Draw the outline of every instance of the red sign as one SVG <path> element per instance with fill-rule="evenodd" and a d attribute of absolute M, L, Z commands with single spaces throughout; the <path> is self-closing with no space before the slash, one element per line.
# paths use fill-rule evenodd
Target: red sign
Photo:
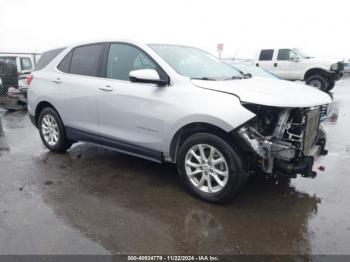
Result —
<path fill-rule="evenodd" d="M 223 51 L 224 48 L 224 44 L 223 43 L 219 43 L 218 45 L 217 43 L 217 50 L 219 51 Z"/>

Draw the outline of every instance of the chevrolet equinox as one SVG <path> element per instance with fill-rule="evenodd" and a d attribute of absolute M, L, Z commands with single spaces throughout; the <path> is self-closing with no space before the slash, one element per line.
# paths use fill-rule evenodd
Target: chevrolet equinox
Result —
<path fill-rule="evenodd" d="M 30 83 L 28 109 L 31 120 L 38 129 L 43 142 L 48 149 L 55 152 L 65 152 L 74 142 L 83 141 L 92 143 L 135 156 L 158 162 L 166 161 L 176 163 L 181 179 L 190 192 L 202 199 L 211 202 L 222 202 L 230 200 L 244 183 L 249 173 L 257 172 L 274 175 L 314 177 L 316 173 L 312 170 L 314 157 L 327 153 L 325 135 L 320 126 L 320 106 L 331 103 L 330 96 L 312 87 L 276 79 L 261 78 L 243 74 L 203 50 L 187 46 L 160 44 L 146 44 L 133 41 L 104 41 L 87 43 L 51 50 L 44 53 L 35 70 L 26 80 Z"/>

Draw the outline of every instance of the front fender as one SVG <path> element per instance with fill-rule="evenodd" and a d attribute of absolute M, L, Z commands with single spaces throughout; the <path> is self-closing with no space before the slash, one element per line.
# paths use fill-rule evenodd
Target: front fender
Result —
<path fill-rule="evenodd" d="M 254 117 L 255 117 L 255 114 L 243 107 L 240 102 L 238 98 L 232 95 L 222 93 L 223 97 L 222 101 L 219 103 L 211 103 L 206 105 L 201 111 L 184 116 L 178 119 L 169 129 L 166 136 L 166 140 L 164 142 L 165 147 L 163 151 L 167 153 L 170 152 L 171 142 L 176 133 L 182 128 L 187 125 L 195 123 L 200 123 L 209 124 L 217 127 L 227 132 L 231 131 L 243 124 Z"/>
<path fill-rule="evenodd" d="M 305 67 L 303 71 L 303 75 L 302 73 L 303 78 L 301 78 L 305 80 L 305 77 L 308 72 L 312 70 L 316 70 L 323 71 L 327 73 L 330 73 L 330 66 L 332 65 L 328 64 L 323 63 L 319 64 L 310 64 Z"/>

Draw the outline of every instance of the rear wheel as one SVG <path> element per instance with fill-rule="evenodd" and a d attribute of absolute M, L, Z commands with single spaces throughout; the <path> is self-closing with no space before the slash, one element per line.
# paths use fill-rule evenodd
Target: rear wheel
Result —
<path fill-rule="evenodd" d="M 56 152 L 64 152 L 71 147 L 72 143 L 69 139 L 67 139 L 62 121 L 57 112 L 52 108 L 45 108 L 40 112 L 38 121 L 38 125 L 41 138 L 45 146 L 50 150 Z"/>
<path fill-rule="evenodd" d="M 305 82 L 306 82 L 306 84 L 317 88 L 323 91 L 326 91 L 327 89 L 327 79 L 323 76 L 319 74 L 315 74 L 308 77 Z"/>
<path fill-rule="evenodd" d="M 245 181 L 247 175 L 244 171 L 242 165 L 242 161 L 234 148 L 230 144 L 220 137 L 209 133 L 199 133 L 191 136 L 184 142 L 179 151 L 177 164 L 179 173 L 183 182 L 189 191 L 196 196 L 206 201 L 215 203 L 226 202 L 233 198 Z"/>

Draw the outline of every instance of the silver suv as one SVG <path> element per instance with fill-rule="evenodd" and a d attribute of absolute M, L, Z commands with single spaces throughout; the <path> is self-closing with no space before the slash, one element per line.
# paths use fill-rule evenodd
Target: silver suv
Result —
<path fill-rule="evenodd" d="M 75 141 L 86 141 L 125 153 L 158 162 L 168 161 L 176 164 L 182 181 L 194 195 L 211 202 L 223 202 L 231 199 L 243 184 L 249 174 L 255 171 L 271 174 L 282 174 L 293 177 L 299 174 L 308 177 L 315 177 L 312 167 L 315 155 L 325 154 L 325 138 L 320 128 L 320 105 L 331 103 L 329 95 L 307 86 L 280 80 L 243 75 L 237 70 L 227 65 L 205 51 L 187 46 L 156 44 L 145 44 L 132 41 L 112 41 L 87 43 L 45 52 L 29 80 L 29 112 L 31 120 L 39 130 L 42 141 L 49 150 L 56 152 L 65 152 Z"/>

